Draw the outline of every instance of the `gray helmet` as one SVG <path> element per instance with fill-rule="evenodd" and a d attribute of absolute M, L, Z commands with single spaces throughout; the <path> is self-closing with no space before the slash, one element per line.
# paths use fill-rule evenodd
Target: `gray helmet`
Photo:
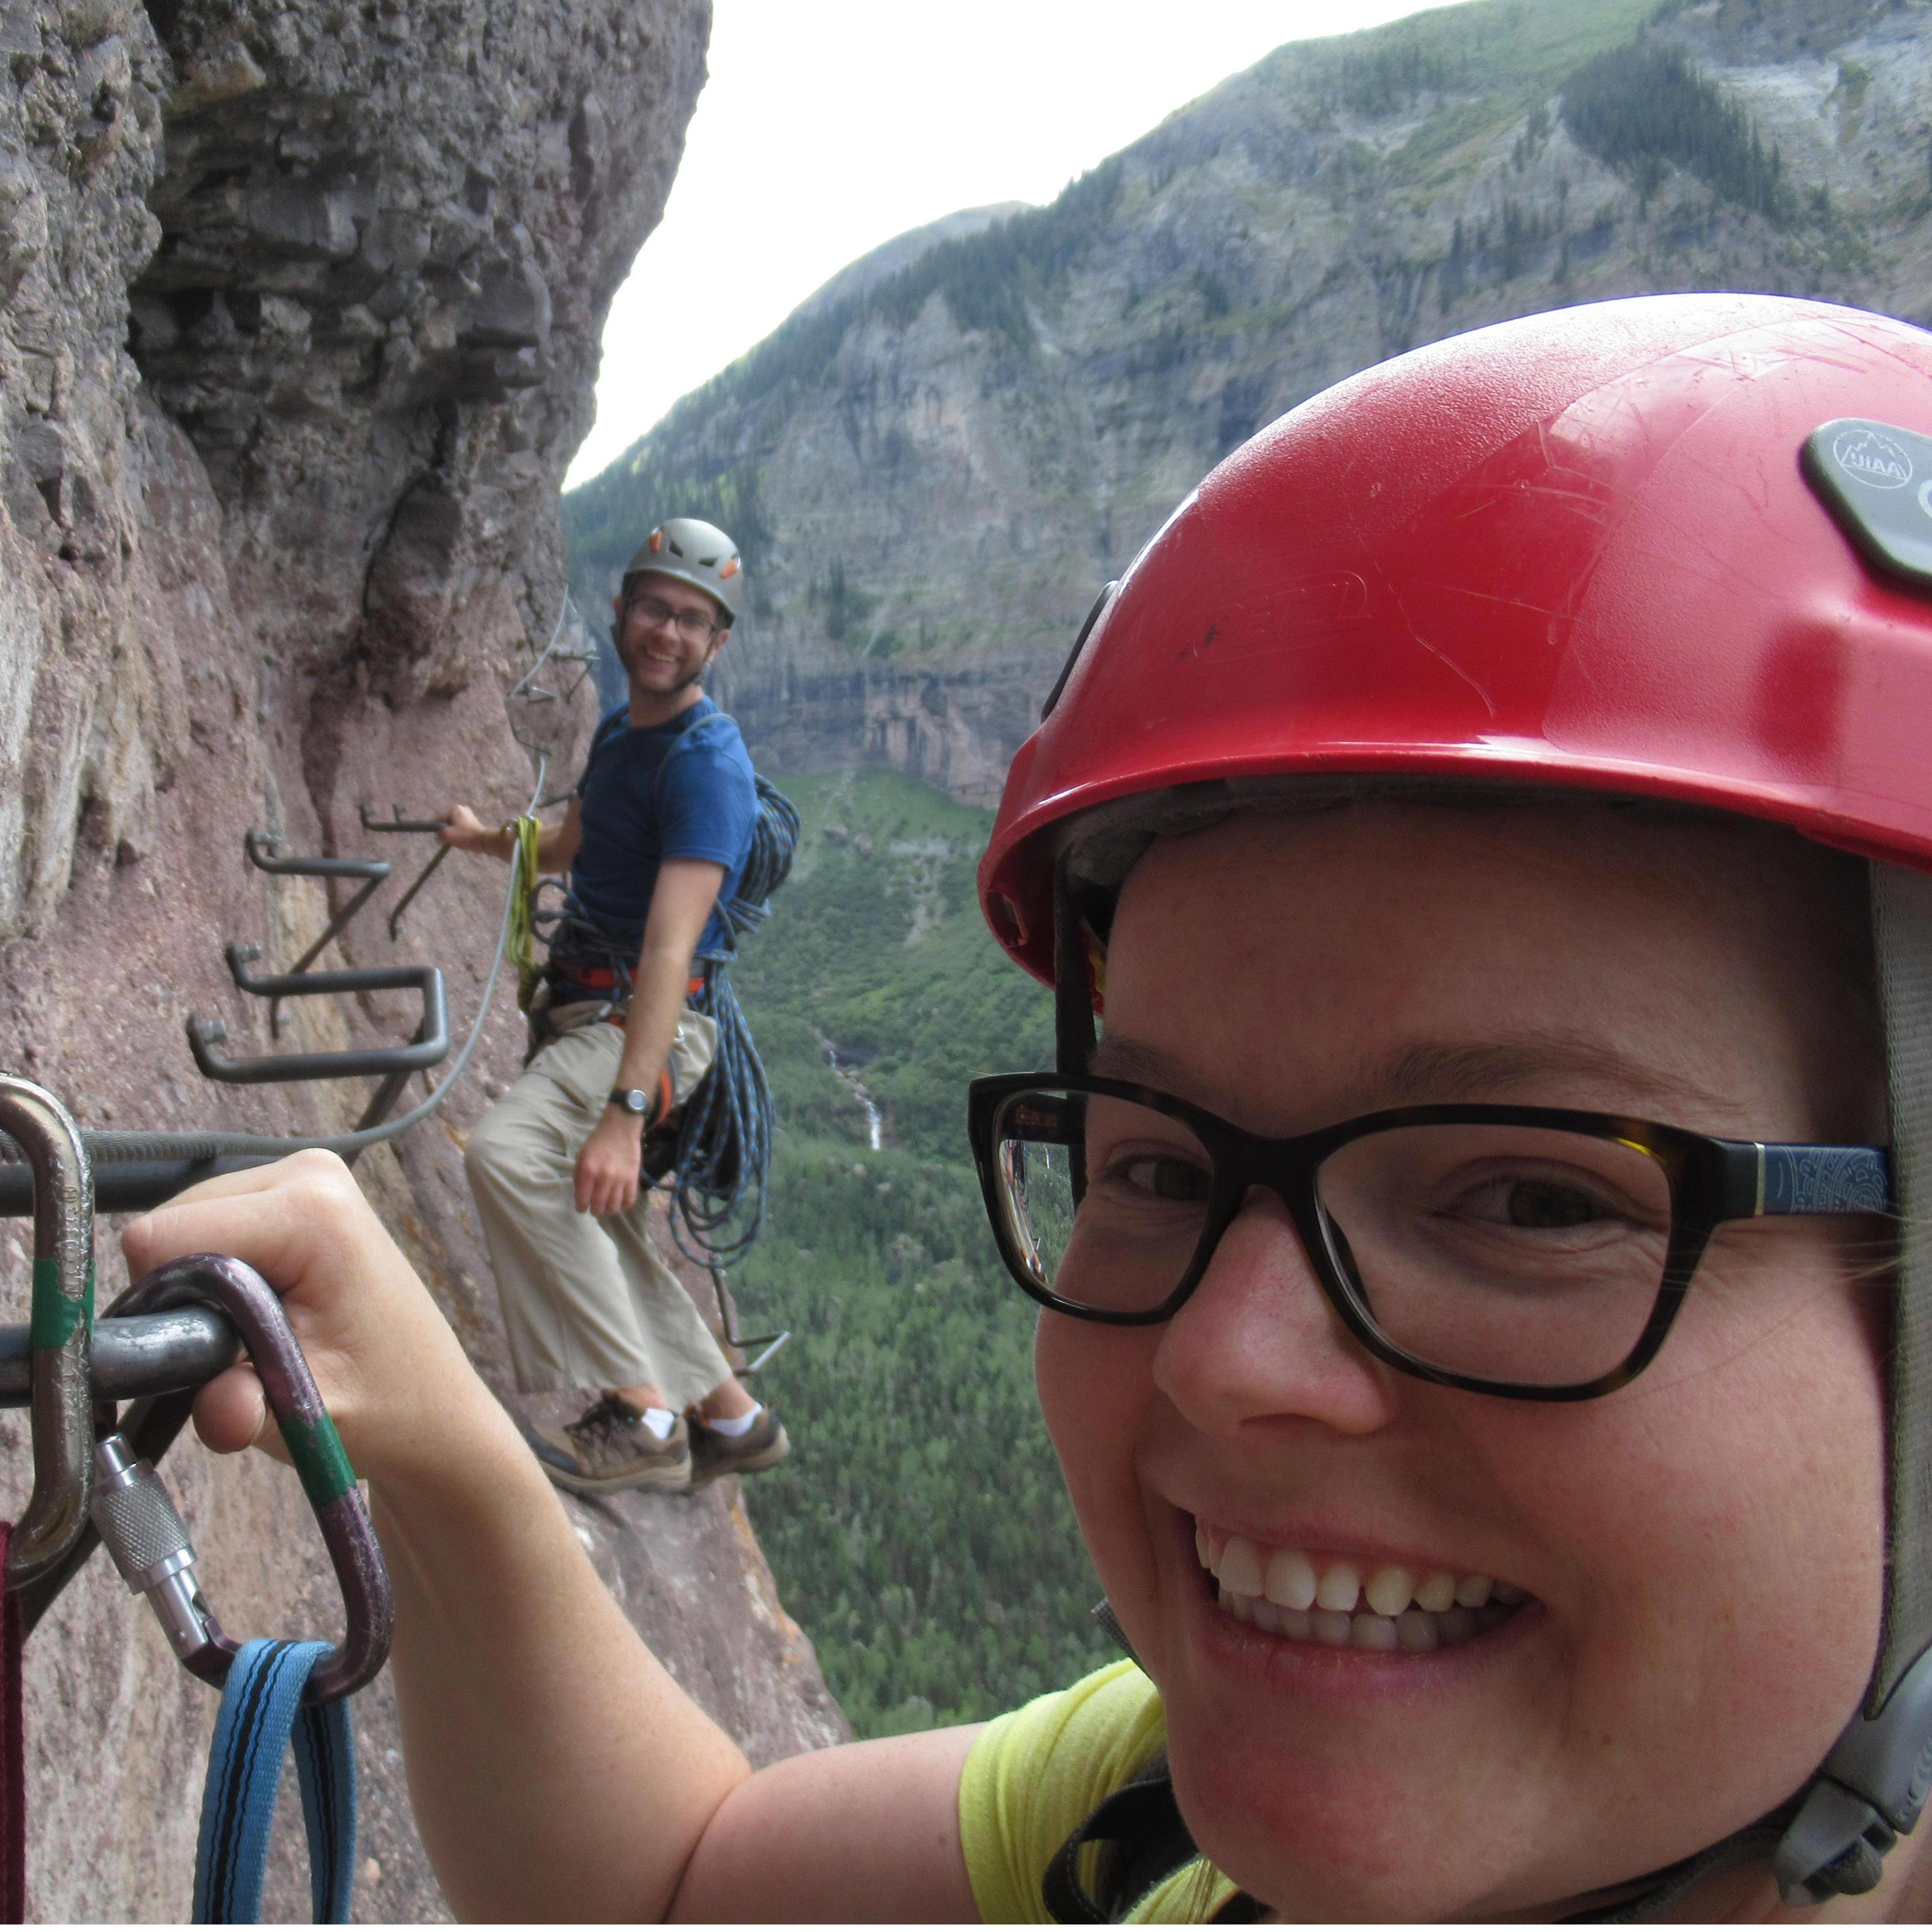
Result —
<path fill-rule="evenodd" d="M 670 578 L 707 593 L 722 606 L 728 623 L 738 617 L 742 584 L 741 560 L 735 543 L 724 531 L 703 520 L 682 517 L 668 519 L 653 530 L 628 564 L 622 582 L 626 596 L 638 575 L 650 572 Z"/>

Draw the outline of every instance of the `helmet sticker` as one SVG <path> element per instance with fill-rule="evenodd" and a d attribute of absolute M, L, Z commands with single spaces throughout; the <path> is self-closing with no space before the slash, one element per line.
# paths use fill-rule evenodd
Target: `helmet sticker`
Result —
<path fill-rule="evenodd" d="M 664 534 L 661 526 L 652 530 L 648 539 L 650 550 L 654 555 L 662 549 L 664 542 Z"/>
<path fill-rule="evenodd" d="M 734 555 L 726 560 L 718 569 L 718 574 L 721 580 L 728 580 L 736 574 L 740 568 L 740 560 Z"/>
<path fill-rule="evenodd" d="M 1802 465 L 1806 479 L 1858 549 L 1875 568 L 1917 586 L 1932 588 L 1932 438 L 1894 426 L 1858 418 L 1841 418 L 1826 423 L 1804 445 Z"/>

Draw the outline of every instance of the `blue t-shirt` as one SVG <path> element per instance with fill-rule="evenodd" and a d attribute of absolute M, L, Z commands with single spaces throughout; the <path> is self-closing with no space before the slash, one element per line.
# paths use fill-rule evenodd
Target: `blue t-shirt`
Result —
<path fill-rule="evenodd" d="M 663 726 L 640 730 L 621 724 L 628 705 L 618 706 L 599 723 L 598 743 L 575 788 L 580 802 L 581 840 L 571 870 L 571 892 L 584 913 L 634 958 L 640 947 L 660 864 L 665 860 L 704 860 L 725 867 L 718 900 L 727 902 L 736 892 L 750 854 L 758 809 L 753 768 L 734 721 L 707 697 Z M 715 956 L 729 950 L 724 926 L 714 908 L 698 944 L 698 956 Z"/>

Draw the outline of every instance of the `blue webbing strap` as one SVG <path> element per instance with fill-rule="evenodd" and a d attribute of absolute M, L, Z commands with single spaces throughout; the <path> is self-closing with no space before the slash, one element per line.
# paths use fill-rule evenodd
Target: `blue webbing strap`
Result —
<path fill-rule="evenodd" d="M 356 1841 L 356 1781 L 352 1737 L 346 1700 L 304 1708 L 300 1700 L 312 1670 L 332 1649 L 328 1643 L 256 1640 L 244 1644 L 227 1677 L 214 1736 L 201 1816 L 194 1898 L 195 1923 L 257 1923 L 280 1773 L 292 1732 L 308 1846 L 314 1923 L 346 1923 L 349 1916 Z"/>

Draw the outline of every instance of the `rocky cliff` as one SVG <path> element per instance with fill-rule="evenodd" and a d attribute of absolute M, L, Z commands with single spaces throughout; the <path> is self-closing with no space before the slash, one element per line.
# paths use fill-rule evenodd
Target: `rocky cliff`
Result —
<path fill-rule="evenodd" d="M 46 1082 L 89 1125 L 336 1131 L 368 1097 L 334 1087 L 217 1088 L 197 1078 L 182 1032 L 190 1011 L 226 1017 L 239 1052 L 274 1050 L 220 964 L 224 940 L 255 940 L 285 964 L 328 916 L 320 887 L 250 870 L 241 841 L 251 825 L 284 834 L 292 850 L 422 860 L 424 843 L 364 834 L 358 808 L 520 809 L 535 778 L 504 697 L 554 626 L 565 586 L 554 495 L 586 420 L 599 327 L 611 292 L 660 212 L 703 74 L 706 0 L 0 0 L 0 1062 Z M 176 1668 L 147 1612 L 97 1561 L 29 1644 L 30 1912 L 44 1919 L 184 1918 L 212 1695 Z M 580 1512 L 580 1535 L 671 1668 L 762 1759 L 824 1742 L 841 1731 L 806 1643 L 785 1618 L 734 1495 L 691 1501 L 632 1498 Z M 229 1628 L 252 1634 L 330 1632 L 332 1588 L 297 1489 L 259 1457 L 218 1466 L 184 1444 L 166 1470 L 202 1549 L 206 1584 Z M 476 1074 L 440 1117 L 358 1171 L 491 1379 L 506 1381 L 499 1326 L 460 1168 L 464 1132 L 518 1064 L 521 1023 L 500 988 Z M 392 942 L 377 901 L 340 944 L 355 963 L 427 958 L 445 968 L 458 1028 L 474 1014 L 496 935 L 502 874 L 460 860 L 439 872 Z M 410 1823 L 392 1706 L 381 1684 L 358 1702 L 364 1776 L 362 1916 L 381 1920 L 445 1916 Z M 401 1037 L 409 1022 L 398 1002 L 298 1003 L 297 1045 Z M 560 688 L 555 701 L 521 707 L 520 736 L 566 755 L 581 737 L 590 698 Z M 274 1866 L 271 1916 L 307 1915 L 298 1856 L 284 1844 Z M 27 1231 L 0 1232 L 0 1281 L 24 1306 Z M 26 1490 L 20 1418 L 0 1421 L 10 1507 Z M 103 1300 L 125 1278 L 103 1226 Z"/>
<path fill-rule="evenodd" d="M 1549 307 L 1644 291 L 1724 286 L 1822 295 L 1920 319 L 1932 314 L 1932 4 L 1912 0 L 1480 0 L 1347 39 L 1288 46 L 1180 112 L 1042 208 L 925 250 L 896 274 L 805 309 L 566 502 L 574 580 L 585 610 L 602 609 L 638 526 L 674 510 L 716 515 L 740 536 L 755 603 L 721 668 L 719 688 L 768 766 L 794 770 L 877 760 L 985 800 L 1034 718 L 1090 602 L 1211 464 L 1265 422 L 1350 372 L 1428 339 Z"/>

